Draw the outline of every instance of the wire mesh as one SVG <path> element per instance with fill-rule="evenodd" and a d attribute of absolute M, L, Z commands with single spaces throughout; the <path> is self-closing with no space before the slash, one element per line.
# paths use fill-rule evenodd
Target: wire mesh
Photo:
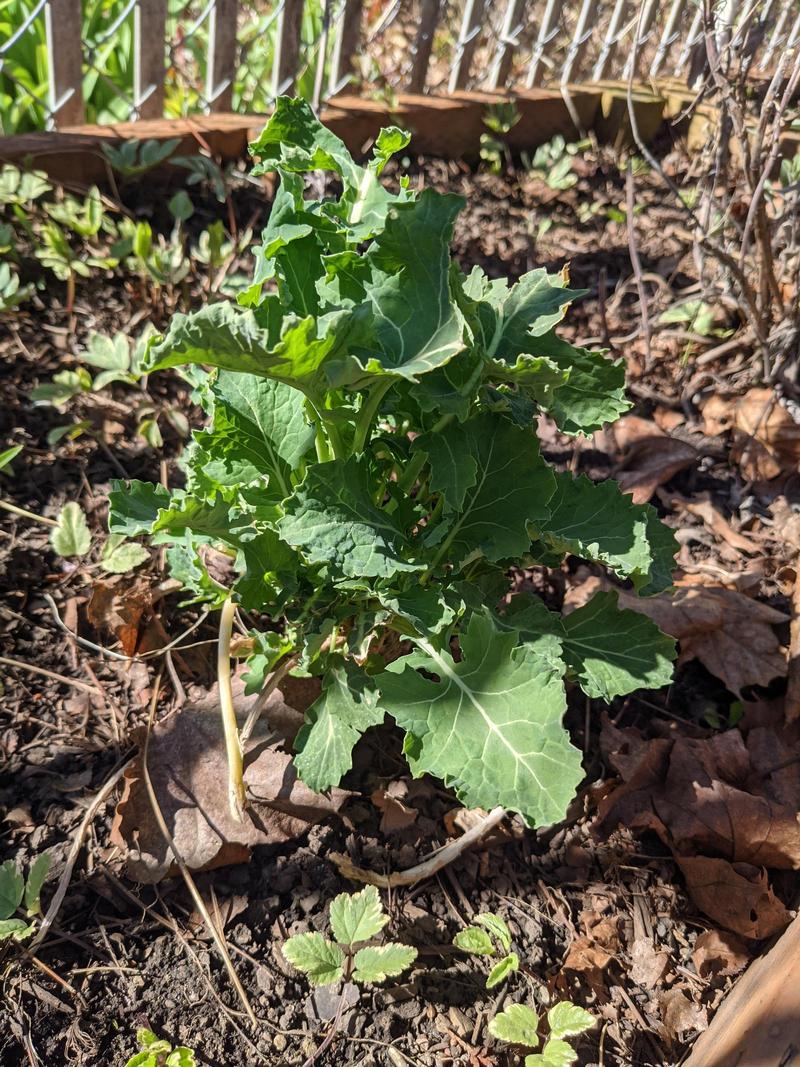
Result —
<path fill-rule="evenodd" d="M 453 89 L 519 89 L 631 77 L 647 85 L 655 76 L 691 80 L 706 60 L 701 0 L 360 0 L 174 0 L 83 0 L 81 34 L 83 52 L 82 91 L 87 122 L 114 122 L 139 117 L 142 108 L 135 67 L 145 50 L 160 82 L 147 114 L 161 113 L 162 79 L 164 115 L 183 116 L 225 106 L 242 113 L 267 113 L 279 92 L 292 91 L 316 103 L 347 90 L 385 101 L 410 86 L 437 94 Z M 48 46 L 45 12 L 51 0 L 0 0 L 0 133 L 52 127 L 55 107 L 47 63 Z M 800 42 L 799 0 L 718 0 L 715 13 L 719 43 L 752 54 L 751 72 L 763 78 L 770 76 L 780 56 Z M 217 17 L 226 19 L 226 71 L 222 77 L 224 106 L 218 100 L 217 80 L 208 75 Z M 160 6 L 164 40 L 149 39 L 137 21 L 146 6 L 151 13 Z M 415 66 L 423 24 L 434 27 L 425 46 L 424 81 Z M 235 39 L 229 21 L 235 18 Z"/>

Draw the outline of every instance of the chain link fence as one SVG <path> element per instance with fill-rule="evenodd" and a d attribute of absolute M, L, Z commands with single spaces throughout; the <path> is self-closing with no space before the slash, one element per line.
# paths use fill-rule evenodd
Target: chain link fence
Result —
<path fill-rule="evenodd" d="M 278 94 L 293 91 L 318 104 L 347 90 L 385 101 L 402 92 L 452 93 L 467 89 L 518 90 L 629 78 L 646 85 L 658 77 L 691 84 L 706 56 L 702 0 L 356 0 L 0 0 L 0 134 L 96 123 L 230 111 L 265 114 Z M 766 77 L 786 51 L 800 52 L 800 3 L 796 0 L 718 0 L 713 9 L 715 36 L 729 46 L 752 53 L 751 73 Z"/>

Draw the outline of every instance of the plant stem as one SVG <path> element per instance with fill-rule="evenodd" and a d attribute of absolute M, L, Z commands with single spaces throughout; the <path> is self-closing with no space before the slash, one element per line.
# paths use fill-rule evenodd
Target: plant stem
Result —
<path fill-rule="evenodd" d="M 419 580 L 419 585 L 424 586 L 427 584 L 436 568 L 449 550 L 451 544 L 460 528 L 461 521 L 455 523 L 449 534 L 441 545 L 432 562 Z"/>
<path fill-rule="evenodd" d="M 441 416 L 430 430 L 430 433 L 434 434 L 439 432 L 452 422 L 455 417 L 454 413 L 446 413 Z"/>
<path fill-rule="evenodd" d="M 25 518 L 53 527 L 58 527 L 58 521 L 42 516 L 19 507 L 3 500 L 0 500 L 0 507 L 10 512 Z"/>
<path fill-rule="evenodd" d="M 285 676 L 296 664 L 299 657 L 299 653 L 292 653 L 276 667 L 259 695 L 239 735 L 240 746 L 244 746 L 249 738 L 271 694 L 279 685 Z"/>
<path fill-rule="evenodd" d="M 424 451 L 420 450 L 415 453 L 396 482 L 398 490 L 404 493 L 409 493 L 416 481 L 428 457 Z"/>
<path fill-rule="evenodd" d="M 372 386 L 363 404 L 358 416 L 353 446 L 353 453 L 359 453 L 363 451 L 380 404 L 385 395 L 394 383 L 392 378 L 388 376 Z"/>
<path fill-rule="evenodd" d="M 334 459 L 347 459 L 347 452 L 337 426 L 331 421 L 327 420 L 323 420 Z"/>
<path fill-rule="evenodd" d="M 246 795 L 243 777 L 243 759 L 237 723 L 233 703 L 230 662 L 230 650 L 233 624 L 236 608 L 234 601 L 229 597 L 222 605 L 220 617 L 217 668 L 220 707 L 226 748 L 228 767 L 229 803 L 232 816 L 238 821 L 242 820 L 246 804 Z"/>

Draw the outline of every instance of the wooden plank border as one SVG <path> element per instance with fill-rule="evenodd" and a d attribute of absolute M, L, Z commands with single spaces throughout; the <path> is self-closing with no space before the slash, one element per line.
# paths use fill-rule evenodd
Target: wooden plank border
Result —
<path fill-rule="evenodd" d="M 566 138 L 574 137 L 577 130 L 562 94 L 558 90 L 532 89 L 510 94 L 466 91 L 447 96 L 401 93 L 391 105 L 352 96 L 340 96 L 320 114 L 323 122 L 358 156 L 368 149 L 382 126 L 397 124 L 412 130 L 411 151 L 446 158 L 477 159 L 486 109 L 492 103 L 514 100 L 521 118 L 506 137 L 513 150 L 531 150 L 559 133 Z M 136 138 L 163 141 L 176 137 L 180 139 L 174 154 L 185 155 L 197 154 L 205 144 L 224 161 L 245 156 L 248 141 L 261 129 L 268 116 L 217 113 L 185 119 L 140 121 L 103 126 L 77 126 L 50 133 L 26 134 L 0 138 L 0 161 L 32 166 L 45 171 L 55 179 L 79 184 L 108 183 L 109 171 L 101 146 Z M 625 103 L 626 89 L 608 85 L 595 87 L 569 86 L 571 102 L 584 128 L 597 130 L 604 127 L 609 137 L 618 135 L 609 126 L 609 100 Z M 654 113 L 651 134 L 656 132 L 665 100 L 638 86 Z M 800 148 L 800 134 L 786 133 L 782 136 L 781 155 L 794 156 Z M 621 128 L 627 120 L 626 106 L 618 106 Z M 599 107 L 604 94 L 607 102 L 603 112 Z"/>

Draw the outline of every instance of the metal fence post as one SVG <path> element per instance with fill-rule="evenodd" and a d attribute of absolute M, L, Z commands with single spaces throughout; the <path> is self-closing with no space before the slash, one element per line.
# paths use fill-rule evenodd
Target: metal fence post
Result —
<path fill-rule="evenodd" d="M 138 0 L 134 10 L 134 104 L 137 117 L 143 119 L 162 118 L 164 106 L 164 84 L 166 43 L 165 38 L 167 5 L 165 0 Z"/>
<path fill-rule="evenodd" d="M 45 6 L 45 26 L 49 72 L 50 117 L 47 127 L 54 128 L 84 123 L 85 115 L 82 88 L 82 19 L 81 0 L 48 0 Z"/>
<path fill-rule="evenodd" d="M 558 19 L 561 9 L 561 0 L 547 0 L 537 36 L 532 52 L 526 83 L 529 89 L 541 85 L 546 65 L 544 61 L 545 50 L 550 42 L 558 33 Z"/>
<path fill-rule="evenodd" d="M 230 111 L 232 106 L 233 87 L 236 71 L 236 60 L 238 0 L 215 0 L 209 19 L 209 35 L 206 80 L 206 96 L 210 112 Z"/>

